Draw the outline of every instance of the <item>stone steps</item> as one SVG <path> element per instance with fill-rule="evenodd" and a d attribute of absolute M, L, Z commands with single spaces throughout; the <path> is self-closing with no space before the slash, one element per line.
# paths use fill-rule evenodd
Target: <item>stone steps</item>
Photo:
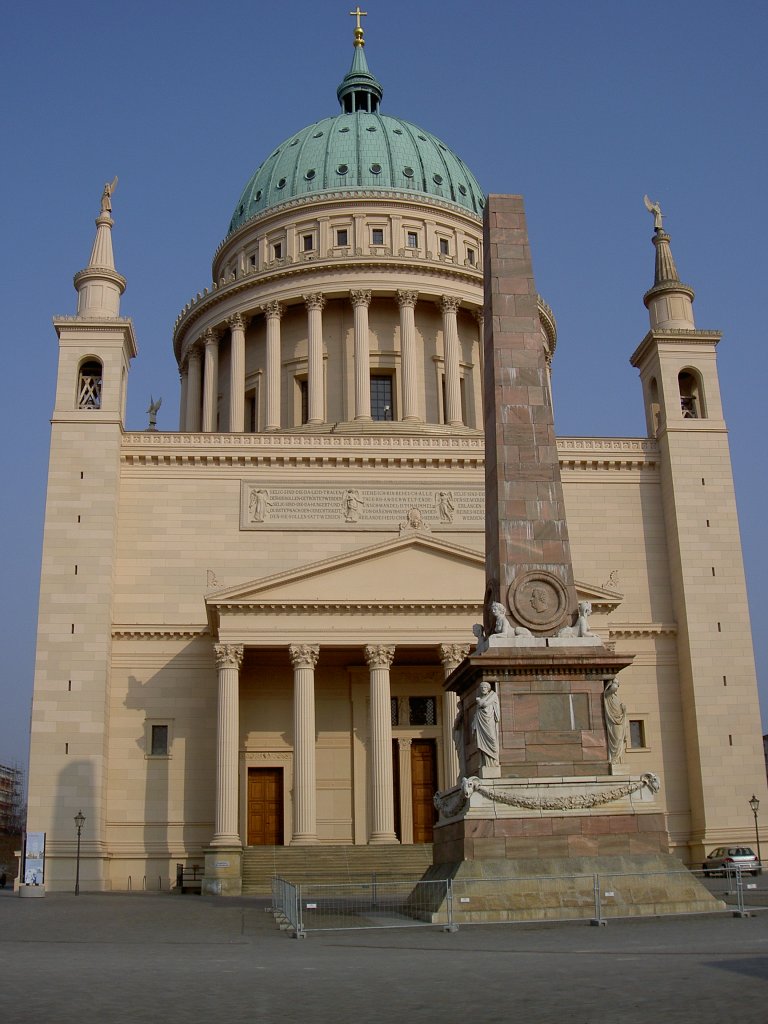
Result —
<path fill-rule="evenodd" d="M 274 846 L 252 847 L 244 849 L 242 863 L 242 892 L 247 895 L 271 895 L 271 876 L 277 875 L 293 883 L 323 883 L 368 881 L 374 873 L 378 880 L 399 879 L 419 879 L 432 864 L 432 844 L 416 844 L 412 845 L 372 846 L 352 846 L 322 845 L 299 847 Z"/>

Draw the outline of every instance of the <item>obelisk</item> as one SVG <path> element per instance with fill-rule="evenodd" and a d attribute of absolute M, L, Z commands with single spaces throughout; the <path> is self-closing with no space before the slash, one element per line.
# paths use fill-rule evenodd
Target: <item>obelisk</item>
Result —
<path fill-rule="evenodd" d="M 491 599 L 505 604 L 514 622 L 538 635 L 551 635 L 574 618 L 576 599 L 543 336 L 537 309 L 537 299 L 522 196 L 490 195 L 486 205 L 484 225 L 484 268 L 486 285 L 484 319 L 484 406 L 486 449 L 486 607 Z"/>

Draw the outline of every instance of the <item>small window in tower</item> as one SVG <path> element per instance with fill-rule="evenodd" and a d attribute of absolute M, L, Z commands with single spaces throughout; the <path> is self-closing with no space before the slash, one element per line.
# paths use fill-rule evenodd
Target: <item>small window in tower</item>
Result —
<path fill-rule="evenodd" d="M 257 260 L 256 254 L 251 254 L 249 257 L 249 263 L 250 267 L 254 269 L 256 268 Z"/>
<path fill-rule="evenodd" d="M 440 254 L 445 256 L 449 255 L 449 243 L 448 239 L 444 238 L 439 238 L 439 248 Z"/>
<path fill-rule="evenodd" d="M 629 748 L 634 750 L 637 749 L 647 749 L 645 723 L 643 719 L 629 720 Z"/>
<path fill-rule="evenodd" d="M 374 421 L 393 421 L 393 383 L 391 375 L 373 374 L 370 379 L 371 415 Z"/>
<path fill-rule="evenodd" d="M 299 381 L 300 401 L 300 420 L 301 424 L 306 424 L 309 418 L 308 411 L 308 381 L 305 379 Z"/>
<path fill-rule="evenodd" d="M 340 247 L 344 247 L 348 245 L 348 233 L 347 229 L 338 229 L 336 233 L 336 244 Z"/>
<path fill-rule="evenodd" d="M 81 409 L 100 409 L 101 405 L 103 378 L 103 369 L 100 360 L 86 360 L 80 367 L 78 382 L 77 407 Z"/>
<path fill-rule="evenodd" d="M 678 381 L 682 415 L 685 419 L 696 419 L 705 417 L 702 405 L 701 391 L 698 378 L 691 371 L 683 370 L 678 375 Z"/>
<path fill-rule="evenodd" d="M 280 178 L 277 184 L 277 188 L 279 189 L 283 189 L 285 187 L 286 183 L 286 178 L 282 177 L 284 178 Z"/>
<path fill-rule="evenodd" d="M 372 228 L 372 245 L 384 245 L 384 230 L 381 228 Z"/>
<path fill-rule="evenodd" d="M 348 173 L 349 169 L 348 164 L 342 163 L 338 165 L 336 171 L 339 176 L 344 176 Z"/>
<path fill-rule="evenodd" d="M 468 246 L 467 251 L 467 262 L 471 267 L 476 265 L 476 250 Z"/>
<path fill-rule="evenodd" d="M 282 258 L 282 243 L 273 243 L 273 257 L 277 260 Z"/>
<path fill-rule="evenodd" d="M 302 236 L 302 251 L 307 252 L 313 251 L 314 247 L 314 237 L 311 233 L 306 235 Z"/>
<path fill-rule="evenodd" d="M 171 756 L 172 736 L 172 720 L 153 719 L 145 722 L 145 756 L 149 758 L 167 758 Z"/>
<path fill-rule="evenodd" d="M 418 248 L 419 242 L 418 233 L 413 231 L 408 231 L 406 234 L 406 247 L 415 249 Z"/>
<path fill-rule="evenodd" d="M 373 163 L 370 167 L 371 174 L 378 175 L 381 173 L 382 169 L 381 165 L 377 163 Z"/>
<path fill-rule="evenodd" d="M 304 176 L 307 181 L 310 181 L 314 179 L 316 175 L 316 170 L 312 168 L 307 170 Z"/>

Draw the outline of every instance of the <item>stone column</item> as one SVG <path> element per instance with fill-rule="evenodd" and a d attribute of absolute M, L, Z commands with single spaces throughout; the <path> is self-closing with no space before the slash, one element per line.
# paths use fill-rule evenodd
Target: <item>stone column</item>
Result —
<path fill-rule="evenodd" d="M 449 789 L 459 780 L 460 770 L 459 760 L 453 735 L 453 727 L 458 707 L 457 695 L 452 691 L 443 692 L 442 707 L 442 726 L 441 730 L 443 757 L 443 789 Z M 440 644 L 438 648 L 445 679 L 460 664 L 469 652 L 469 645 L 449 644 Z"/>
<path fill-rule="evenodd" d="M 180 397 L 179 420 L 179 431 L 184 431 L 187 427 L 186 414 L 187 416 L 187 400 L 188 378 L 188 364 L 185 362 L 180 368 Z"/>
<path fill-rule="evenodd" d="M 202 432 L 212 432 L 216 430 L 218 389 L 218 347 L 219 341 L 217 333 L 209 327 L 203 334 L 204 348 L 203 413 L 202 424 Z"/>
<path fill-rule="evenodd" d="M 364 654 L 370 673 L 370 751 L 371 795 L 372 803 L 370 844 L 389 844 L 397 842 L 394 827 L 392 744 L 389 671 L 395 652 L 395 647 L 386 645 L 365 645 Z"/>
<path fill-rule="evenodd" d="M 400 843 L 413 845 L 413 804 L 412 781 L 412 767 L 411 756 L 412 740 L 408 738 L 398 738 L 399 775 L 400 785 L 400 820 L 401 830 Z"/>
<path fill-rule="evenodd" d="M 281 319 L 285 308 L 277 301 L 273 300 L 267 303 L 262 307 L 266 320 L 266 377 L 265 400 L 265 431 L 277 431 L 281 427 Z"/>
<path fill-rule="evenodd" d="M 370 357 L 368 311 L 371 300 L 371 292 L 367 290 L 351 291 L 350 296 L 354 311 L 354 356 L 355 378 L 355 420 L 371 420 L 370 381 Z"/>
<path fill-rule="evenodd" d="M 415 305 L 418 298 L 418 292 L 400 290 L 395 293 L 400 310 L 400 332 L 402 388 L 403 406 L 401 419 L 408 421 L 421 421 L 418 410 L 416 355 Z"/>
<path fill-rule="evenodd" d="M 201 350 L 196 346 L 190 349 L 188 357 L 188 379 L 186 421 L 186 430 L 192 432 L 199 432 L 201 425 Z"/>
<path fill-rule="evenodd" d="M 317 843 L 316 810 L 315 698 L 314 693 L 314 670 L 319 654 L 319 645 L 293 644 L 288 647 L 294 675 L 293 718 L 294 775 L 293 811 L 294 819 L 292 846 Z"/>
<path fill-rule="evenodd" d="M 325 303 L 325 297 L 321 292 L 303 296 L 308 313 L 308 425 L 324 423 L 324 408 L 323 365 L 322 313 Z"/>
<path fill-rule="evenodd" d="M 215 831 L 211 846 L 233 846 L 238 847 L 242 845 L 238 827 L 238 788 L 239 724 L 239 673 L 245 649 L 242 645 L 214 644 L 218 673 L 217 763 L 216 784 Z"/>
<path fill-rule="evenodd" d="M 245 329 L 247 317 L 240 313 L 235 313 L 227 321 L 231 331 L 230 376 L 229 431 L 241 433 L 245 430 L 244 413 L 245 389 Z"/>
<path fill-rule="evenodd" d="M 460 375 L 460 351 L 457 321 L 457 311 L 460 305 L 460 299 L 450 296 L 443 296 L 440 305 L 442 311 L 445 385 L 445 419 L 447 424 L 453 426 L 463 426 L 461 404 Z"/>

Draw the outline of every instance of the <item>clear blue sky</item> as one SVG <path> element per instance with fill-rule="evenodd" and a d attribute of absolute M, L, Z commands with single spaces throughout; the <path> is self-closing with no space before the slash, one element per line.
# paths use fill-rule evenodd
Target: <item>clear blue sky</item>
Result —
<path fill-rule="evenodd" d="M 768 377 L 766 334 L 767 141 L 765 55 L 768 7 L 757 0 L 693 0 L 496 2 L 371 0 L 364 6 L 368 61 L 384 87 L 383 111 L 419 123 L 446 141 L 471 167 L 486 191 L 525 194 L 538 288 L 555 310 L 560 330 L 554 377 L 558 433 L 565 435 L 642 435 L 645 431 L 639 382 L 627 360 L 649 326 L 641 296 L 653 281 L 652 221 L 641 203 L 644 192 L 661 201 L 681 278 L 695 287 L 697 326 L 723 331 L 718 363 L 731 441 L 764 709 L 768 714 L 768 669 L 764 625 L 768 617 L 768 561 L 764 539 L 767 464 L 758 439 Z M 177 426 L 178 377 L 171 349 L 171 327 L 181 307 L 210 281 L 210 261 L 246 180 L 265 156 L 290 133 L 337 110 L 335 88 L 352 60 L 352 3 L 298 0 L 291 3 L 134 0 L 131 4 L 46 1 L 5 6 L 0 79 L 4 141 L 1 171 L 3 309 L 0 473 L 5 481 L 0 541 L 5 560 L 2 618 L 6 632 L 0 671 L 0 762 L 26 761 L 40 552 L 57 349 L 51 316 L 75 311 L 72 275 L 88 261 L 102 183 L 120 175 L 114 202 L 116 262 L 129 282 L 121 310 L 135 321 L 140 351 L 129 378 L 128 427 L 143 430 L 150 394 L 163 397 L 159 429 Z"/>

